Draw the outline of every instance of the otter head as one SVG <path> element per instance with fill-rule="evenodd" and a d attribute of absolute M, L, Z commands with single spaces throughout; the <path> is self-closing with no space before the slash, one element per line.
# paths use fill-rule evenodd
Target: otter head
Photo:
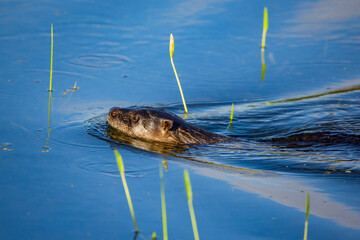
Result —
<path fill-rule="evenodd" d="M 170 143 L 180 143 L 177 136 L 177 132 L 178 128 L 182 125 L 184 121 L 176 115 L 158 109 L 152 108 L 121 108 L 115 107 L 110 109 L 107 120 L 110 126 L 123 133 L 134 138 L 138 138 L 149 141 L 165 142 Z"/>

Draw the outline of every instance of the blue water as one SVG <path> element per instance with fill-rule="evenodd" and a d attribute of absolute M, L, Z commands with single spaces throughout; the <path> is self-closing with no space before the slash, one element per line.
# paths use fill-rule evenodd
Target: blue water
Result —
<path fill-rule="evenodd" d="M 339 1 L 322 0 L 297 2 L 279 1 L 167 1 L 74 1 L 2 2 L 0 16 L 0 113 L 0 239 L 134 239 L 134 229 L 113 152 L 116 147 L 123 157 L 127 179 L 140 231 L 136 239 L 149 239 L 154 231 L 162 240 L 159 164 L 168 166 L 164 175 L 169 239 L 192 239 L 193 235 L 183 182 L 183 170 L 189 169 L 194 197 L 195 214 L 201 239 L 303 239 L 306 193 L 310 193 L 309 239 L 356 239 L 360 234 L 359 143 L 347 141 L 332 143 L 297 143 L 275 142 L 270 140 L 301 134 L 327 133 L 342 136 L 360 136 L 360 38 L 360 3 L 356 1 Z M 207 130 L 236 138 L 240 142 L 198 146 L 181 151 L 135 142 L 117 142 L 107 135 L 106 114 L 111 107 L 138 105 L 162 107 L 183 117 L 183 106 L 169 58 L 169 33 L 175 36 L 174 60 L 190 113 L 186 120 Z M 269 23 L 264 56 L 266 71 L 262 81 L 261 43 L 263 7 L 268 7 Z M 54 27 L 53 89 L 49 119 L 50 31 L 51 22 Z M 235 106 L 233 130 L 228 126 L 232 102 Z M 79 89 L 69 93 L 75 83 Z"/>

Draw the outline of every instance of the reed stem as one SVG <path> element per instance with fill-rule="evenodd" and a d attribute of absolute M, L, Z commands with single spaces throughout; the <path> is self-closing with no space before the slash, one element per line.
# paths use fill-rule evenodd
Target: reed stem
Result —
<path fill-rule="evenodd" d="M 164 240 L 168 240 L 167 223 L 166 206 L 165 195 L 164 182 L 163 169 L 161 163 L 159 167 L 160 183 L 161 196 L 162 214 L 163 232 L 163 238 Z"/>
<path fill-rule="evenodd" d="M 305 221 L 304 234 L 304 240 L 307 240 L 308 226 L 309 210 L 310 206 L 309 193 L 307 193 L 306 198 L 306 217 Z"/>
<path fill-rule="evenodd" d="M 180 81 L 177 74 L 175 66 L 173 61 L 174 47 L 174 39 L 172 34 L 171 33 L 170 38 L 169 49 L 171 62 L 175 76 L 177 80 L 178 85 L 180 92 L 184 107 L 185 113 L 186 115 L 188 112 L 188 111 L 184 97 L 180 82 Z"/>
<path fill-rule="evenodd" d="M 186 192 L 188 201 L 189 209 L 193 230 L 194 238 L 195 240 L 199 240 L 199 236 L 197 226 L 194 209 L 193 204 L 193 197 L 191 184 L 189 175 L 188 170 L 184 170 L 184 179 Z"/>
<path fill-rule="evenodd" d="M 53 61 L 53 24 L 51 24 L 51 58 L 50 73 L 50 83 L 49 90 L 51 93 L 52 89 L 52 77 Z"/>
<path fill-rule="evenodd" d="M 125 173 L 124 166 L 122 158 L 117 149 L 114 149 L 114 151 L 118 167 L 121 177 L 125 192 L 129 207 L 132 218 L 135 228 L 135 232 L 139 232 L 138 226 L 136 220 L 134 211 L 132 203 L 131 198 L 127 184 L 125 177 Z"/>
<path fill-rule="evenodd" d="M 230 124 L 232 124 L 233 120 L 234 104 L 232 103 L 231 113 L 230 118 Z"/>
<path fill-rule="evenodd" d="M 50 79 L 49 94 L 49 98 L 48 115 L 48 126 L 50 129 L 50 118 L 51 102 L 52 85 L 52 80 L 53 64 L 53 24 L 51 24 L 51 54 L 50 71 Z"/>
<path fill-rule="evenodd" d="M 264 7 L 264 12 L 263 27 L 262 41 L 261 48 L 265 48 L 266 32 L 267 34 L 268 26 L 268 14 L 267 7 Z"/>

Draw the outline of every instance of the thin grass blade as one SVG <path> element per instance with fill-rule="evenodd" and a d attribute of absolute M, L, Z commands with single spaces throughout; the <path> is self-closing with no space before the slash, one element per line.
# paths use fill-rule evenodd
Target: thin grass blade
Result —
<path fill-rule="evenodd" d="M 162 213 L 163 231 L 163 239 L 166 240 L 168 239 L 167 224 L 166 206 L 165 195 L 164 182 L 163 169 L 161 163 L 159 166 L 160 183 L 161 197 Z"/>
<path fill-rule="evenodd" d="M 125 177 L 125 173 L 124 166 L 122 158 L 117 149 L 114 149 L 114 151 L 118 167 L 121 177 L 125 192 L 129 207 L 132 218 L 134 224 L 135 230 L 135 232 L 139 232 L 139 229 L 137 224 L 133 207 L 130 194 L 129 191 Z"/>
<path fill-rule="evenodd" d="M 48 125 L 49 125 L 48 127 L 50 128 L 50 118 L 51 102 L 52 85 L 53 62 L 53 24 L 51 24 L 51 53 L 50 70 L 50 76 L 49 93 L 49 104 L 48 108 L 49 110 L 49 114 L 48 118 L 49 120 Z"/>
<path fill-rule="evenodd" d="M 51 24 L 51 57 L 50 72 L 50 83 L 49 90 L 51 93 L 52 89 L 52 77 L 53 61 L 53 24 Z"/>
<path fill-rule="evenodd" d="M 195 240 L 199 240 L 199 237 L 197 225 L 195 215 L 193 204 L 193 196 L 191 184 L 189 175 L 188 170 L 184 170 L 184 178 L 185 186 L 188 202 L 191 219 L 193 230 L 194 238 Z"/>
<path fill-rule="evenodd" d="M 50 78 L 49 91 L 48 110 L 48 129 L 47 127 L 48 132 L 48 136 L 46 140 L 46 144 L 43 148 L 42 152 L 48 152 L 52 149 L 48 146 L 50 136 L 51 128 L 51 104 L 52 86 L 52 77 L 53 59 L 53 24 L 51 24 L 51 52 L 50 71 Z"/>
<path fill-rule="evenodd" d="M 232 103 L 231 113 L 230 118 L 230 124 L 232 124 L 233 120 L 234 104 Z"/>
<path fill-rule="evenodd" d="M 266 32 L 267 34 L 268 26 L 268 14 L 267 7 L 264 7 L 264 12 L 263 27 L 262 41 L 261 48 L 265 48 Z"/>
<path fill-rule="evenodd" d="M 310 204 L 309 193 L 307 193 L 306 198 L 306 217 L 305 221 L 304 234 L 304 240 L 307 240 L 308 230 L 308 222 L 309 214 Z"/>

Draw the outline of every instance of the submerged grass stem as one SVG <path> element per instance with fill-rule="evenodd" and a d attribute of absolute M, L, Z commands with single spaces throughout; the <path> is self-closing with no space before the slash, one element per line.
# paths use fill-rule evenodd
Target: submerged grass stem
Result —
<path fill-rule="evenodd" d="M 185 113 L 186 115 L 188 112 L 188 111 L 184 97 L 180 82 L 180 81 L 177 74 L 175 66 L 173 61 L 174 47 L 174 39 L 172 33 L 170 36 L 169 50 L 171 62 L 178 85 L 182 99 L 184 107 Z"/>
<path fill-rule="evenodd" d="M 306 198 L 306 217 L 305 221 L 304 234 L 304 240 L 307 240 L 308 226 L 309 210 L 310 206 L 309 193 L 307 193 Z"/>
<path fill-rule="evenodd" d="M 261 80 L 264 81 L 265 77 L 266 68 L 265 57 L 265 50 L 263 47 L 261 50 L 261 57 L 262 67 L 261 76 Z"/>
<path fill-rule="evenodd" d="M 168 239 L 167 224 L 166 206 L 165 197 L 164 181 L 163 168 L 161 164 L 160 164 L 159 168 L 160 182 L 161 198 L 162 214 L 163 232 L 163 239 L 166 240 Z"/>
<path fill-rule="evenodd" d="M 135 217 L 135 215 L 131 199 L 129 191 L 125 177 L 123 160 L 122 159 L 117 149 L 114 149 L 114 151 L 117 163 L 121 177 L 124 188 L 128 203 L 130 211 L 133 221 L 135 228 L 136 233 L 139 232 L 138 226 Z"/>
<path fill-rule="evenodd" d="M 199 240 L 199 236 L 197 226 L 194 209 L 193 204 L 193 197 L 191 184 L 189 175 L 188 170 L 184 170 L 184 179 L 186 192 L 188 201 L 189 209 L 193 230 L 194 238 L 195 240 Z"/>

